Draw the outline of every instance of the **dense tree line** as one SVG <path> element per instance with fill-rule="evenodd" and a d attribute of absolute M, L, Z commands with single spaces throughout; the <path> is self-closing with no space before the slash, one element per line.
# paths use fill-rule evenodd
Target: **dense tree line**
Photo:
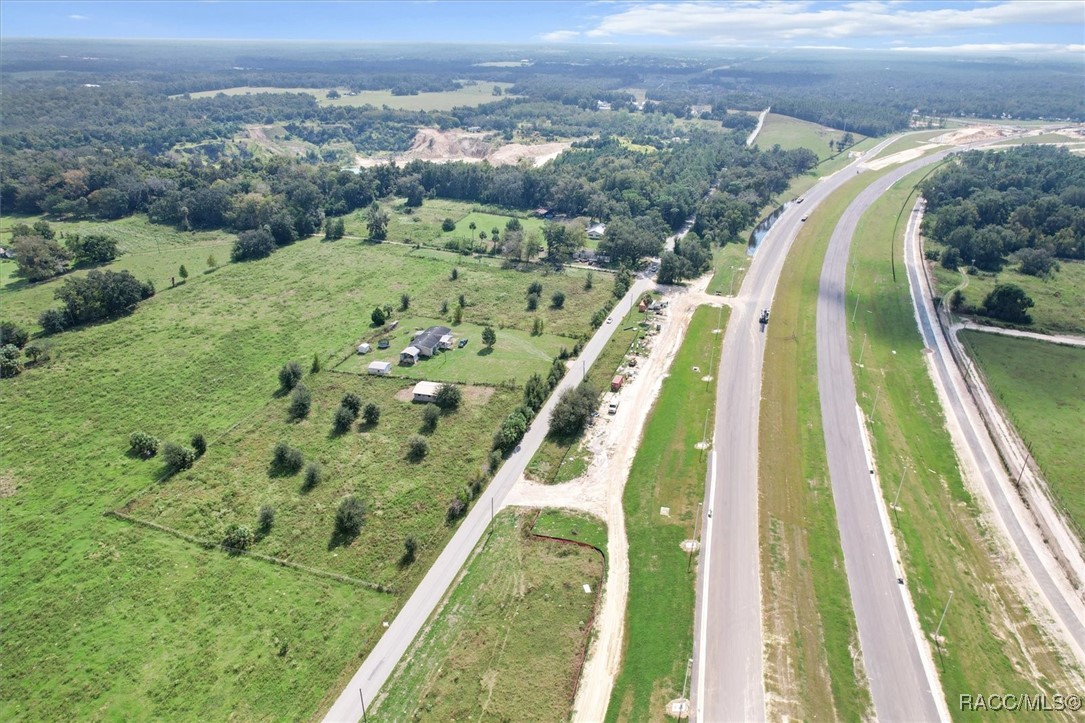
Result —
<path fill-rule="evenodd" d="M 1022 255 L 1023 271 L 1040 275 L 1051 270 L 1050 257 L 1085 260 L 1085 159 L 1064 149 L 1040 146 L 1022 146 L 1004 151 L 970 152 L 962 155 L 958 161 L 925 181 L 921 187 L 928 204 L 928 212 L 924 219 L 924 231 L 930 238 L 949 247 L 942 263 L 954 267 L 962 263 L 993 271 L 1001 269 L 1010 254 Z"/>

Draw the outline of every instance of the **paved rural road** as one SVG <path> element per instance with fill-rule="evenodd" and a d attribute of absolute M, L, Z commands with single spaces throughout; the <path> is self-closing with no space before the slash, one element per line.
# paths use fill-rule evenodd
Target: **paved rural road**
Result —
<path fill-rule="evenodd" d="M 849 250 L 858 221 L 868 208 L 898 180 L 918 169 L 943 159 L 950 151 L 942 151 L 902 165 L 874 181 L 845 210 L 831 236 L 822 271 L 817 310 L 817 353 L 818 383 L 827 458 L 849 587 L 865 665 L 877 718 L 884 721 L 939 720 L 942 697 L 936 674 L 924 663 L 930 652 L 921 649 L 909 613 L 909 603 L 896 579 L 901 576 L 882 521 L 881 500 L 875 493 L 857 411 L 853 369 L 848 347 L 848 310 L 845 303 L 845 282 Z"/>
<path fill-rule="evenodd" d="M 1011 483 L 988 431 L 981 420 L 963 380 L 957 371 L 941 328 L 935 320 L 930 291 L 922 276 L 918 238 L 912 237 L 905 241 L 905 259 L 908 278 L 924 344 L 931 352 L 932 365 L 949 404 L 946 414 L 955 418 L 965 438 L 967 452 L 974 460 L 991 503 L 1002 522 L 1014 548 L 1057 619 L 1062 623 L 1079 660 L 1085 660 L 1085 612 L 1080 598 L 1074 597 L 1052 577 L 1063 574 L 1054 564 L 1041 542 L 1025 532 L 1035 530 L 1032 521 L 1018 518 L 1018 507 L 1011 498 Z"/>
<path fill-rule="evenodd" d="M 541 444 L 546 434 L 550 413 L 563 391 L 580 383 L 583 377 L 583 370 L 592 364 L 630 309 L 633 301 L 655 286 L 652 280 L 638 279 L 612 312 L 615 323 L 603 325 L 585 346 L 579 359 L 573 365 L 537 416 L 518 448 L 501 467 L 412 595 L 401 609 L 328 712 L 324 720 L 330 723 L 355 723 L 363 718 L 362 698 L 369 704 L 373 701 L 414 639 L 436 609 L 490 523 L 491 509 L 500 509 L 507 494 Z"/>
<path fill-rule="evenodd" d="M 706 486 L 703 552 L 699 560 L 692 699 L 697 721 L 758 721 L 766 719 L 763 683 L 758 515 L 758 435 L 765 336 L 757 322 L 760 310 L 769 307 L 787 254 L 803 223 L 799 220 L 856 173 L 859 161 L 822 180 L 804 195 L 804 203 L 793 205 L 779 217 L 760 245 L 734 303 L 724 339 L 718 374 L 718 389 L 712 461 Z M 889 138 L 863 155 L 870 158 L 898 137 Z"/>

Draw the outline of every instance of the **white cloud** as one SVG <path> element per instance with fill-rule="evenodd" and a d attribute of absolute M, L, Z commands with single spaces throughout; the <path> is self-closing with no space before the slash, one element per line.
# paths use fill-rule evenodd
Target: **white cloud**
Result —
<path fill-rule="evenodd" d="M 1085 45 L 1037 43 L 988 43 L 986 44 L 967 44 L 936 46 L 905 46 L 892 48 L 893 51 L 908 52 L 954 54 L 976 53 L 991 54 L 1067 53 L 1074 54 L 1085 53 Z"/>
<path fill-rule="evenodd" d="M 561 30 L 550 32 L 541 35 L 541 39 L 547 42 L 563 42 L 568 41 L 581 35 L 580 31 L 568 30 Z"/>
<path fill-rule="evenodd" d="M 732 2 L 659 2 L 620 6 L 621 10 L 600 19 L 596 26 L 581 34 L 588 38 L 637 37 L 681 38 L 694 42 L 777 45 L 798 42 L 806 44 L 827 44 L 846 39 L 940 36 L 969 31 L 990 32 L 1027 25 L 1047 25 L 1079 27 L 1085 24 L 1085 3 L 1056 0 L 1036 0 L 1029 2 L 1006 0 L 969 6 L 932 8 L 921 3 L 890 2 L 863 0 L 847 3 L 817 3 L 806 0 L 736 0 Z M 559 31 L 548 34 L 566 40 L 577 35 L 576 31 Z"/>
<path fill-rule="evenodd" d="M 69 20 L 74 20 L 79 21 L 86 20 L 90 19 L 86 16 L 76 14 L 72 14 L 67 16 Z"/>

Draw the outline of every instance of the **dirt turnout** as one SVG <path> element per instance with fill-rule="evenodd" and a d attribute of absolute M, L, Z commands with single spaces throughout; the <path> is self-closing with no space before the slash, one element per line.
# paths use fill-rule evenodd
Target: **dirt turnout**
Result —
<path fill-rule="evenodd" d="M 474 132 L 456 129 L 443 131 L 435 128 L 423 128 L 418 130 L 410 149 L 401 153 L 383 157 L 369 157 L 359 154 L 354 158 L 359 167 L 373 167 L 393 161 L 400 164 L 418 160 L 440 163 L 460 161 L 469 162 L 487 161 L 492 165 L 514 165 L 525 159 L 530 159 L 536 167 L 552 159 L 571 146 L 571 142 L 555 142 L 530 145 L 521 143 L 501 143 L 496 134 L 489 132 Z"/>

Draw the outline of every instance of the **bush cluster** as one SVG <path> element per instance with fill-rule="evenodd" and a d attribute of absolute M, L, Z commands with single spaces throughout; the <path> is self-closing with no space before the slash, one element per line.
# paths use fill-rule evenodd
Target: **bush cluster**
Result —
<path fill-rule="evenodd" d="M 295 473 L 301 470 L 304 461 L 304 457 L 301 451 L 288 445 L 284 442 L 280 441 L 274 448 L 273 459 L 273 466 L 278 470 L 287 473 Z"/>

